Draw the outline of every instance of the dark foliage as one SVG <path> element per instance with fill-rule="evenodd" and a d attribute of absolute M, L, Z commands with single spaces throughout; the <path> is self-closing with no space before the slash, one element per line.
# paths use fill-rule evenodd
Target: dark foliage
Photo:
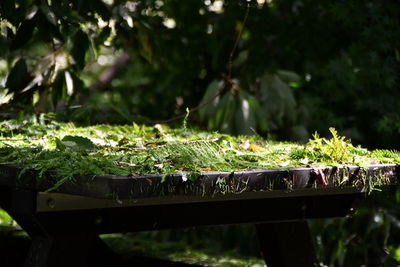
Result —
<path fill-rule="evenodd" d="M 73 0 L 48 1 L 32 0 L 0 0 L 0 115 L 4 118 L 19 116 L 21 120 L 27 115 L 56 111 L 58 118 L 83 123 L 129 123 L 133 121 L 143 123 L 184 117 L 187 106 L 191 109 L 189 120 L 203 127 L 235 134 L 251 134 L 255 132 L 279 139 L 306 140 L 316 130 L 324 135 L 330 126 L 336 127 L 341 134 L 349 137 L 355 142 L 371 147 L 400 148 L 400 92 L 399 88 L 400 46 L 400 7 L 397 1 L 358 0 L 346 1 L 243 1 L 150 0 L 132 1 L 113 0 L 95 1 Z M 325 261 L 348 267 L 348 260 L 365 252 L 364 262 L 371 262 L 369 256 L 372 250 L 382 251 L 388 247 L 393 259 L 398 246 L 392 238 L 386 238 L 384 242 L 375 242 L 373 247 L 354 246 L 352 252 L 344 253 L 344 246 L 355 243 L 354 239 L 345 243 L 344 229 L 352 233 L 361 229 L 346 224 L 337 240 L 342 240 L 324 251 Z M 380 216 L 384 219 L 378 228 L 369 228 L 357 236 L 358 243 L 372 242 L 370 233 L 386 233 L 386 224 L 393 225 L 391 234 L 399 235 L 395 207 L 391 212 L 379 211 L 362 216 Z M 229 59 L 231 54 L 233 60 L 231 69 Z"/>

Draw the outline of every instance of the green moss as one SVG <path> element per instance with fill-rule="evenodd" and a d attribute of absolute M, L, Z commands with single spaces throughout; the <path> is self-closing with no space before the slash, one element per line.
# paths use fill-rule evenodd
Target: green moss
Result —
<path fill-rule="evenodd" d="M 78 127 L 70 123 L 56 123 L 37 125 L 32 123 L 19 126 L 17 131 L 11 121 L 0 123 L 2 136 L 0 140 L 0 163 L 17 165 L 23 169 L 21 175 L 28 170 L 35 170 L 39 173 L 38 178 L 39 183 L 46 178 L 46 173 L 51 170 L 55 172 L 56 181 L 54 188 L 67 181 L 72 181 L 76 175 L 116 175 L 121 176 L 155 174 L 189 173 L 194 174 L 206 171 L 229 171 L 315 166 L 364 165 L 383 163 L 400 163 L 400 153 L 396 151 L 381 150 L 369 151 L 360 147 L 354 147 L 350 141 L 338 135 L 334 128 L 330 129 L 332 134 L 332 139 L 321 138 L 316 134 L 307 144 L 303 145 L 292 143 L 275 142 L 258 137 L 248 136 L 234 137 L 213 132 L 203 132 L 185 128 L 179 129 L 170 129 L 164 125 L 157 125 L 153 127 L 141 126 L 136 124 L 120 126 L 100 125 L 85 127 Z M 42 129 L 35 135 L 25 133 L 32 133 L 31 128 L 36 128 Z"/>

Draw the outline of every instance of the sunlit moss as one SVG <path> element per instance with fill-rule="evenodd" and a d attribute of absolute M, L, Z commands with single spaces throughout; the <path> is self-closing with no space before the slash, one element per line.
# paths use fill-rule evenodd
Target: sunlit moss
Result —
<path fill-rule="evenodd" d="M 334 128 L 330 129 L 332 134 L 331 139 L 321 138 L 316 134 L 306 145 L 283 142 L 275 142 L 252 136 L 243 136 L 235 137 L 214 132 L 204 132 L 186 128 L 176 129 L 171 129 L 164 125 L 157 125 L 151 127 L 134 124 L 121 126 L 100 125 L 85 127 L 77 127 L 71 123 L 56 123 L 44 124 L 36 123 L 16 124 L 11 121 L 0 123 L 2 136 L 0 140 L 0 163 L 16 165 L 22 168 L 21 176 L 26 170 L 37 170 L 39 182 L 46 177 L 47 171 L 55 171 L 55 175 L 58 179 L 57 186 L 68 180 L 73 180 L 76 175 L 116 175 L 121 176 L 155 174 L 190 173 L 199 173 L 207 171 L 233 171 L 257 169 L 265 169 L 315 166 L 364 165 L 383 163 L 400 163 L 400 153 L 396 151 L 381 150 L 369 151 L 360 147 L 354 147 L 349 140 L 338 135 Z M 87 149 L 87 142 L 92 142 L 95 149 Z M 81 145 L 79 139 L 85 141 L 85 146 Z M 80 136 L 77 141 L 72 137 Z"/>

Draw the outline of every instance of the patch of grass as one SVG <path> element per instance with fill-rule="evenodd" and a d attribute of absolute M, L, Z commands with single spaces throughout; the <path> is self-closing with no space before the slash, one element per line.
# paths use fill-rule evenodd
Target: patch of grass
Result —
<path fill-rule="evenodd" d="M 184 251 L 176 252 L 168 256 L 171 260 L 184 262 L 186 263 L 197 264 L 205 266 L 226 267 L 265 267 L 266 265 L 262 259 L 248 258 L 242 258 L 230 256 L 212 256 L 199 251 L 194 251 L 187 249 Z"/>
<path fill-rule="evenodd" d="M 265 267 L 264 259 L 246 256 L 245 256 L 235 251 L 222 251 L 211 253 L 210 251 L 196 247 L 185 241 L 159 241 L 149 240 L 146 233 L 137 233 L 134 235 L 110 234 L 102 235 L 102 239 L 117 252 L 126 256 L 145 255 L 152 257 L 193 264 L 216 267 Z"/>
<path fill-rule="evenodd" d="M 13 226 L 15 224 L 14 220 L 10 217 L 8 213 L 1 209 L 0 210 L 0 225 L 3 226 Z"/>

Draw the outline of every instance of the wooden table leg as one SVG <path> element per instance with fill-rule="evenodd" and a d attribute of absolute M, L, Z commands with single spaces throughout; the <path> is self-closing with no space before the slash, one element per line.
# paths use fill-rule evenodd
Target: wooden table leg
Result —
<path fill-rule="evenodd" d="M 307 222 L 305 221 L 300 221 L 296 222 L 287 222 L 271 223 L 255 224 L 262 254 L 268 267 L 293 267 L 291 266 L 304 267 L 317 266 L 317 260 L 312 240 L 310 234 Z"/>
<path fill-rule="evenodd" d="M 86 235 L 81 233 L 80 235 L 58 235 L 46 237 L 40 236 L 33 236 L 31 246 L 26 258 L 25 265 L 27 267 L 48 267 L 53 266 L 64 267 L 68 267 L 72 266 L 77 267 L 91 267 L 120 266 L 121 264 L 120 258 L 96 235 Z"/>

